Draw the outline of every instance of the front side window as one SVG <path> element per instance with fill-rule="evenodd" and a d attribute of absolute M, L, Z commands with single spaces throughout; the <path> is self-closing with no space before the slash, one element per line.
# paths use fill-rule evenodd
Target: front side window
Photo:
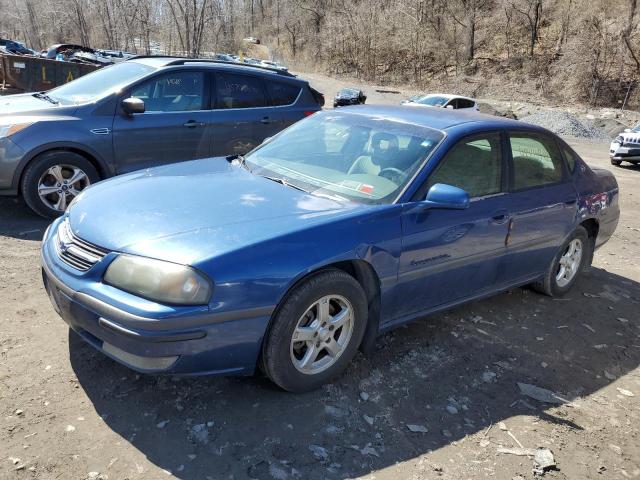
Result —
<path fill-rule="evenodd" d="M 265 95 L 261 80 L 258 78 L 246 75 L 224 74 L 219 74 L 216 78 L 217 101 L 216 106 L 220 109 L 254 108 L 267 106 Z"/>
<path fill-rule="evenodd" d="M 428 188 L 437 183 L 447 184 L 463 189 L 473 198 L 496 194 L 502 192 L 502 160 L 500 144 L 500 137 L 498 133 L 491 133 L 472 137 L 462 140 L 451 149 L 443 159 L 435 171 L 428 179 Z"/>
<path fill-rule="evenodd" d="M 449 99 L 445 97 L 436 95 L 428 95 L 423 97 L 416 100 L 415 102 L 420 104 L 429 106 L 442 107 L 447 103 Z"/>
<path fill-rule="evenodd" d="M 177 71 L 158 76 L 140 85 L 131 93 L 131 97 L 139 98 L 145 102 L 145 112 L 175 112 L 196 111 L 205 109 L 204 98 L 204 72 L 181 72 Z"/>
<path fill-rule="evenodd" d="M 552 184 L 560 182 L 563 176 L 562 162 L 560 153 L 555 142 L 548 138 L 540 135 L 532 134 L 510 133 L 510 142 L 514 173 L 514 189 L 519 190 Z"/>
<path fill-rule="evenodd" d="M 360 203 L 390 203 L 394 201 L 422 166 L 427 158 L 445 136 L 438 130 L 382 119 L 347 113 L 323 112 L 314 115 L 295 124 L 245 157 L 246 166 L 255 174 L 284 180 L 288 183 L 314 194 L 344 197 Z"/>

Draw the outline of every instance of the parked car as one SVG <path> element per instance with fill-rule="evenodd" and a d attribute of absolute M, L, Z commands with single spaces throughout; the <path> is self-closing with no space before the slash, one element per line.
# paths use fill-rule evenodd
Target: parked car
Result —
<path fill-rule="evenodd" d="M 333 104 L 334 108 L 341 106 L 355 105 L 360 104 L 365 104 L 367 98 L 364 92 L 357 88 L 347 87 L 349 88 L 343 88 L 339 90 L 334 99 Z"/>
<path fill-rule="evenodd" d="M 610 146 L 610 160 L 612 165 L 619 166 L 624 161 L 634 164 L 640 163 L 640 123 L 632 129 L 627 128 L 613 140 Z"/>
<path fill-rule="evenodd" d="M 153 168 L 99 183 L 76 198 L 64 216 L 53 223 L 44 236 L 42 251 L 45 287 L 62 318 L 91 345 L 117 361 L 139 371 L 178 374 L 252 374 L 258 364 L 279 387 L 298 392 L 316 388 L 343 371 L 360 347 L 371 346 L 377 334 L 443 309 L 526 284 L 554 297 L 568 292 L 597 249 L 611 237 L 619 220 L 618 185 L 610 171 L 589 168 L 565 142 L 542 128 L 496 117 L 403 107 L 358 106 L 320 112 L 283 131 L 244 157 L 202 160 Z"/>
<path fill-rule="evenodd" d="M 62 213 L 70 201 L 89 185 L 107 177 L 157 165 L 218 155 L 245 153 L 291 124 L 321 109 L 324 98 L 305 81 L 285 73 L 239 65 L 161 57 L 138 57 L 97 71 L 48 92 L 5 96 L 0 99 L 0 195 L 22 194 L 28 205 L 40 215 L 53 217 Z"/>
<path fill-rule="evenodd" d="M 251 36 L 251 37 L 244 38 L 243 40 L 246 42 L 254 44 L 260 44 L 261 42 L 258 38 L 254 37 Z"/>
<path fill-rule="evenodd" d="M 235 62 L 236 61 L 232 56 L 228 54 L 219 53 L 214 55 L 213 59 L 217 61 L 231 62 Z"/>
<path fill-rule="evenodd" d="M 261 60 L 261 65 L 266 67 L 268 68 L 272 68 L 277 70 L 288 71 L 288 68 L 276 62 L 268 60 Z"/>
<path fill-rule="evenodd" d="M 447 94 L 428 94 L 415 96 L 401 103 L 405 105 L 435 107 L 453 109 L 458 110 L 479 111 L 479 107 L 477 101 L 474 99 L 466 97 Z"/>
<path fill-rule="evenodd" d="M 23 43 L 8 39 L 0 39 L 0 50 L 11 54 L 26 55 L 33 55 L 37 53 L 34 50 L 27 48 Z"/>

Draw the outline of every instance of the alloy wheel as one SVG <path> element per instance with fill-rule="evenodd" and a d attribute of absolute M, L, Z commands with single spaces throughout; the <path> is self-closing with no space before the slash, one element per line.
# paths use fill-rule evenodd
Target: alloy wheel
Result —
<path fill-rule="evenodd" d="M 570 242 L 562 256 L 560 257 L 558 271 L 556 275 L 556 282 L 559 287 L 564 287 L 570 283 L 578 272 L 581 266 L 583 250 L 583 245 L 580 239 L 576 238 Z"/>
<path fill-rule="evenodd" d="M 40 177 L 37 188 L 39 197 L 43 204 L 56 211 L 63 212 L 71 201 L 84 189 L 90 185 L 90 180 L 88 175 L 81 169 L 73 165 L 59 164 L 48 168 Z"/>
<path fill-rule="evenodd" d="M 351 304 L 345 297 L 338 295 L 328 295 L 321 298 L 311 305 L 300 318 L 297 323 L 291 339 L 290 352 L 292 363 L 299 372 L 310 375 L 320 373 L 333 365 L 343 353 L 349 344 L 354 328 L 354 310 Z"/>

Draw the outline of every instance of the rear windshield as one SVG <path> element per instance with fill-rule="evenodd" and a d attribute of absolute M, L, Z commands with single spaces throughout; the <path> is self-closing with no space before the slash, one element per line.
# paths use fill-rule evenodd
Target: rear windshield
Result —
<path fill-rule="evenodd" d="M 119 90 L 125 86 L 155 70 L 155 68 L 150 66 L 135 62 L 123 62 L 112 66 L 106 67 L 79 78 L 59 87 L 53 89 L 48 93 L 51 98 L 63 104 L 72 104 L 89 103 L 104 97 L 111 93 Z"/>

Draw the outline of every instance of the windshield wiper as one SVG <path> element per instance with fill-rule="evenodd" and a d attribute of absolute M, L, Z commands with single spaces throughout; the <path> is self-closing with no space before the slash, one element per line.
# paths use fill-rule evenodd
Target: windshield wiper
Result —
<path fill-rule="evenodd" d="M 49 102 L 55 105 L 59 104 L 59 102 L 55 100 L 48 95 L 44 92 L 37 92 L 32 95 L 33 97 L 41 99 Z"/>
<path fill-rule="evenodd" d="M 275 177 L 264 175 L 259 175 L 267 179 L 288 187 L 290 187 L 306 193 L 310 193 L 308 191 L 296 185 L 289 183 L 288 181 L 281 177 Z"/>

